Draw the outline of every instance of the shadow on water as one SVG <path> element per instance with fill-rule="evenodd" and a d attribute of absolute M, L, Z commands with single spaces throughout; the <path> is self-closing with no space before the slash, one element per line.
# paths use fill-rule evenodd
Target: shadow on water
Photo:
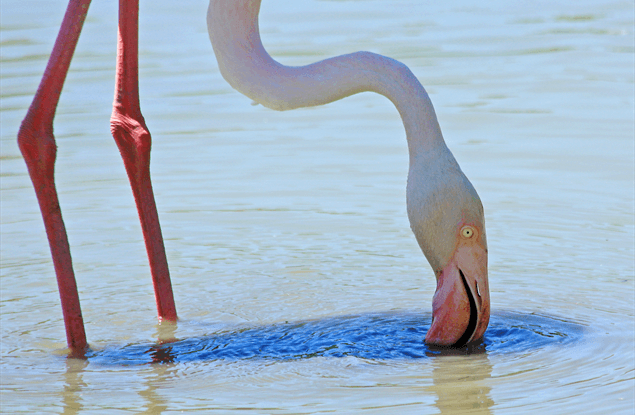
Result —
<path fill-rule="evenodd" d="M 438 356 L 513 353 L 527 351 L 553 345 L 561 345 L 576 341 L 582 337 L 584 326 L 562 320 L 553 316 L 504 312 L 492 314 L 489 327 L 482 341 L 459 348 L 431 348 L 423 343 L 431 318 L 430 313 L 400 312 L 385 312 L 359 315 L 331 317 L 316 320 L 260 326 L 241 327 L 217 332 L 204 336 L 152 344 L 136 344 L 91 351 L 86 356 L 89 362 L 101 364 L 128 365 L 199 361 L 260 359 L 269 360 L 287 360 L 308 359 L 314 357 L 340 357 L 351 356 L 367 359 L 424 359 Z"/>

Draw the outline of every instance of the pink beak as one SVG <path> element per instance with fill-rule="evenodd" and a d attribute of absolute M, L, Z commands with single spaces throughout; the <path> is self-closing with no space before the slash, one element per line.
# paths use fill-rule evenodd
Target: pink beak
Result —
<path fill-rule="evenodd" d="M 427 344 L 439 346 L 455 346 L 460 347 L 468 343 L 481 339 L 489 323 L 490 307 L 487 267 L 487 251 L 478 244 L 466 244 L 458 246 L 450 260 L 443 270 L 437 275 L 437 286 L 433 301 L 433 307 L 432 324 L 426 335 L 425 340 Z"/>

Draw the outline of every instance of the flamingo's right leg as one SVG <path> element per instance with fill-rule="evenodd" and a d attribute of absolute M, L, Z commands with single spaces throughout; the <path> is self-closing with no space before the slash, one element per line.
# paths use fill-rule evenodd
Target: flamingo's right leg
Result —
<path fill-rule="evenodd" d="M 59 289 L 68 345 L 74 355 L 82 357 L 87 347 L 87 342 L 67 236 L 62 216 L 54 180 L 54 167 L 56 156 L 56 145 L 53 133 L 53 119 L 66 76 L 91 0 L 70 0 L 66 13 L 43 77 L 36 94 L 18 133 L 18 144 L 26 163 L 36 194 L 42 215 L 51 251 Z"/>
<path fill-rule="evenodd" d="M 111 121 L 111 132 L 121 153 L 136 203 L 148 255 L 154 288 L 159 320 L 177 321 L 177 314 L 161 229 L 150 177 L 150 162 L 151 136 L 143 117 L 140 108 L 138 85 L 138 18 L 139 0 L 120 0 L 115 96 Z"/>

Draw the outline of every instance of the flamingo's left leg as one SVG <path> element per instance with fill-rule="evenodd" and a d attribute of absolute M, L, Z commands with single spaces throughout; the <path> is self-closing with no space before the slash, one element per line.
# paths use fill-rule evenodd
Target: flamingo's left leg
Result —
<path fill-rule="evenodd" d="M 18 133 L 18 145 L 26 162 L 30 177 L 33 183 L 45 226 L 56 274 L 66 330 L 67 344 L 75 356 L 83 356 L 87 346 L 86 336 L 67 235 L 62 216 L 54 180 L 54 169 L 57 148 L 53 132 L 53 122 L 58 102 L 74 51 L 78 41 L 91 0 L 70 0 L 57 38 L 40 85 Z"/>
<path fill-rule="evenodd" d="M 140 110 L 138 87 L 138 0 L 120 0 L 115 97 L 111 119 L 111 131 L 121 153 L 136 203 L 148 254 L 154 287 L 159 320 L 177 321 L 176 310 L 162 235 L 150 178 L 149 164 L 150 160 L 151 137 Z"/>

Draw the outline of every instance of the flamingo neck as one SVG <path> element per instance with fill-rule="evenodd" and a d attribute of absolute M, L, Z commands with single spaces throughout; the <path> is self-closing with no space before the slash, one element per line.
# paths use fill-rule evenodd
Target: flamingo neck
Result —
<path fill-rule="evenodd" d="M 282 65 L 273 59 L 265 50 L 259 34 L 258 17 L 261 0 L 236 0 L 230 1 L 210 0 L 208 15 L 208 30 L 222 75 L 232 87 L 262 105 L 275 110 L 285 110 L 326 104 L 360 92 L 371 91 L 385 96 L 393 102 L 401 116 L 407 136 L 411 166 L 416 158 L 434 150 L 447 151 L 434 109 L 426 91 L 407 66 L 393 59 L 369 52 L 360 52 L 334 57 L 304 66 L 295 67 Z"/>

